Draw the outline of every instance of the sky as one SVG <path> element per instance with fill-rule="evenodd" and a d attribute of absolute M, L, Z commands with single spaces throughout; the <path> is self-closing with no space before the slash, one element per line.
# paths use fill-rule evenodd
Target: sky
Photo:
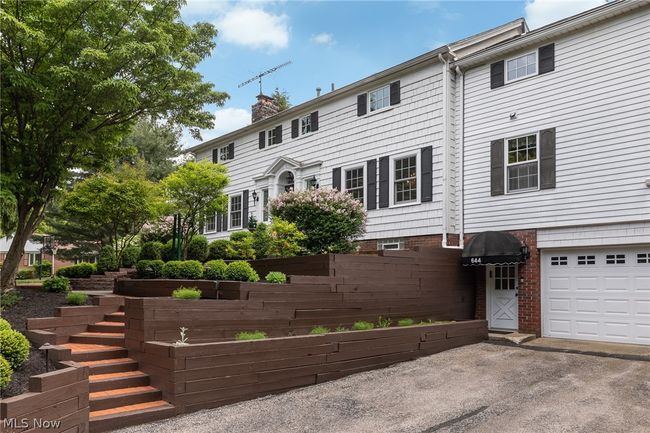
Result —
<path fill-rule="evenodd" d="M 242 87 L 238 85 L 261 72 L 288 61 L 292 63 L 263 78 L 263 93 L 270 94 L 277 88 L 288 93 L 292 105 L 297 105 L 315 97 L 317 87 L 328 93 L 332 83 L 338 88 L 415 57 L 428 51 L 522 17 L 526 19 L 532 29 L 603 4 L 607 0 L 583 0 L 437 1 L 326 1 L 258 0 L 236 1 L 189 0 L 181 12 L 183 20 L 189 24 L 200 21 L 213 23 L 219 31 L 212 56 L 199 64 L 198 71 L 220 91 L 224 91 L 230 95 L 223 107 L 209 106 L 204 108 L 215 114 L 215 128 L 201 131 L 203 140 L 208 140 L 250 124 L 250 109 L 259 91 L 257 81 Z M 183 147 L 189 147 L 201 143 L 185 133 L 182 139 Z"/>

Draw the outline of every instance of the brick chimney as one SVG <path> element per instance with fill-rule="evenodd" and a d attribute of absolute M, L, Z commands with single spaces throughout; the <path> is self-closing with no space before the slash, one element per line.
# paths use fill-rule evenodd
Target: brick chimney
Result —
<path fill-rule="evenodd" d="M 279 112 L 279 108 L 273 98 L 262 94 L 257 95 L 257 103 L 252 106 L 252 123 L 258 122 L 276 114 Z"/>

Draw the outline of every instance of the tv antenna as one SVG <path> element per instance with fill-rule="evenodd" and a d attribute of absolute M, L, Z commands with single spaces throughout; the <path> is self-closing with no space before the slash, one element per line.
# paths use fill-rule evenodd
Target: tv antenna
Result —
<path fill-rule="evenodd" d="M 253 82 L 257 80 L 259 82 L 260 94 L 263 94 L 262 89 L 262 77 L 263 77 L 276 71 L 279 69 L 289 65 L 293 62 L 292 61 L 288 61 L 284 63 L 279 65 L 278 65 L 259 74 L 238 85 L 238 89 Z"/>

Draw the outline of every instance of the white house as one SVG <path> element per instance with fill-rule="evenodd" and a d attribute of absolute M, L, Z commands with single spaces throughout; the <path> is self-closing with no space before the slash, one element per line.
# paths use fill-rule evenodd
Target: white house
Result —
<path fill-rule="evenodd" d="M 530 32 L 523 18 L 446 46 L 276 114 L 268 98 L 261 95 L 253 109 L 253 124 L 189 149 L 198 158 L 227 164 L 230 176 L 228 213 L 207 222 L 204 231 L 209 240 L 228 237 L 231 231 L 246 228 L 249 215 L 266 221 L 268 199 L 286 190 L 328 185 L 347 191 L 363 201 L 368 211 L 367 233 L 361 249 L 408 248 L 418 245 L 464 248 L 464 262 L 474 264 L 478 280 L 477 318 L 487 318 L 492 329 L 523 331 L 546 336 L 650 344 L 650 48 L 650 1 L 620 0 Z"/>

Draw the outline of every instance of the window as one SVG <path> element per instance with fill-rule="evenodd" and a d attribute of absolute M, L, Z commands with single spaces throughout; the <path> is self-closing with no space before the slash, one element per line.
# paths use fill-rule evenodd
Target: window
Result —
<path fill-rule="evenodd" d="M 275 128 L 267 131 L 267 145 L 270 146 L 279 143 L 279 137 L 276 136 L 276 130 Z"/>
<path fill-rule="evenodd" d="M 364 167 L 357 167 L 351 169 L 345 170 L 345 191 L 350 194 L 354 198 L 362 203 L 364 202 Z"/>
<path fill-rule="evenodd" d="M 311 132 L 312 130 L 311 119 L 311 115 L 306 115 L 300 119 L 301 135 L 303 135 Z"/>
<path fill-rule="evenodd" d="M 31 266 L 32 266 L 39 262 L 38 261 L 39 253 L 28 253 L 28 265 Z"/>
<path fill-rule="evenodd" d="M 390 87 L 388 85 L 372 91 L 368 93 L 370 112 L 376 111 L 389 106 L 390 104 Z"/>
<path fill-rule="evenodd" d="M 551 265 L 554 266 L 563 265 L 567 265 L 568 263 L 568 261 L 567 256 L 554 256 L 552 257 L 551 258 Z"/>
<path fill-rule="evenodd" d="M 267 189 L 263 189 L 262 192 L 262 222 L 266 222 L 270 221 L 270 214 L 268 206 L 269 204 L 269 190 Z"/>
<path fill-rule="evenodd" d="M 242 228 L 242 198 L 241 194 L 239 195 L 235 195 L 230 197 L 229 215 L 230 219 L 229 227 L 232 229 Z"/>
<path fill-rule="evenodd" d="M 394 159 L 393 164 L 393 171 L 394 175 L 393 188 L 394 191 L 393 204 L 401 204 L 415 202 L 418 200 L 417 182 L 417 155 L 411 155 L 404 157 Z"/>
<path fill-rule="evenodd" d="M 516 279 L 516 265 L 497 265 L 494 269 L 494 290 L 517 290 Z"/>
<path fill-rule="evenodd" d="M 637 263 L 642 264 L 650 264 L 650 253 L 638 253 L 637 256 Z"/>
<path fill-rule="evenodd" d="M 377 250 L 403 250 L 405 246 L 405 242 L 403 238 L 388 238 L 386 239 L 381 239 L 377 241 Z"/>
<path fill-rule="evenodd" d="M 585 256 L 580 254 L 577 258 L 577 264 L 580 265 L 594 265 L 595 263 L 595 256 L 593 255 L 589 255 Z"/>
<path fill-rule="evenodd" d="M 289 192 L 294 191 L 295 185 L 295 181 L 294 174 L 290 171 L 285 171 L 280 177 L 280 185 L 281 189 L 280 192 Z"/>
<path fill-rule="evenodd" d="M 317 189 L 318 187 L 318 182 L 315 176 L 312 176 L 312 177 L 305 179 L 305 188 L 306 190 L 313 189 Z"/>
<path fill-rule="evenodd" d="M 625 264 L 625 254 L 607 254 L 606 257 L 606 264 Z"/>
<path fill-rule="evenodd" d="M 507 70 L 506 83 L 524 78 L 528 76 L 537 74 L 537 51 L 508 60 L 506 64 L 507 66 Z"/>
<path fill-rule="evenodd" d="M 507 139 L 507 168 L 508 192 L 534 189 L 538 189 L 538 169 L 537 134 Z"/>
<path fill-rule="evenodd" d="M 213 232 L 216 230 L 216 216 L 212 214 L 211 218 L 210 216 L 206 218 L 205 224 L 204 226 L 204 230 L 206 233 Z"/>
<path fill-rule="evenodd" d="M 228 156 L 228 146 L 224 146 L 220 148 L 219 149 L 219 160 L 221 161 L 225 161 L 229 159 Z"/>

